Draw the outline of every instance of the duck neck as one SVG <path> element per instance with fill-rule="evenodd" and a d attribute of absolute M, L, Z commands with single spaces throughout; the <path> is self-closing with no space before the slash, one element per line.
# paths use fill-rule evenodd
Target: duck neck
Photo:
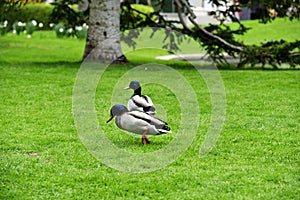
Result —
<path fill-rule="evenodd" d="M 140 87 L 135 90 L 134 91 L 134 95 L 139 95 L 140 97 L 141 93 L 141 87 Z"/>

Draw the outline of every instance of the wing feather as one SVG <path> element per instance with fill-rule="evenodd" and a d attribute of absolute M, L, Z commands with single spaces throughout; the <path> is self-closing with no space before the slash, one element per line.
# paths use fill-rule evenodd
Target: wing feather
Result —
<path fill-rule="evenodd" d="M 153 106 L 152 100 L 149 97 L 145 96 L 141 95 L 143 96 L 136 95 L 131 98 L 134 103 L 139 107 L 146 107 Z"/>
<path fill-rule="evenodd" d="M 148 123 L 148 124 L 153 125 L 157 128 L 161 128 L 166 125 L 169 125 L 166 122 L 158 118 L 156 118 L 145 113 L 137 111 L 132 111 L 127 113 L 129 114 L 135 117 L 135 118 L 143 120 Z"/>
<path fill-rule="evenodd" d="M 128 102 L 128 107 L 130 111 L 132 111 L 137 110 L 142 112 L 146 112 L 148 114 L 153 115 L 157 112 L 154 110 L 156 110 L 150 97 L 143 95 L 135 95 L 131 97 L 131 98 Z"/>

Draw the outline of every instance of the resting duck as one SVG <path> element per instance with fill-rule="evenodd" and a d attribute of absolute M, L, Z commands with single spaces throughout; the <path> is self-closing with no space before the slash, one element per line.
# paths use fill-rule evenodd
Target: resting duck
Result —
<path fill-rule="evenodd" d="M 132 89 L 134 90 L 134 94 L 131 97 L 128 102 L 128 107 L 129 111 L 139 111 L 144 112 L 152 116 L 153 116 L 156 114 L 156 110 L 150 97 L 145 95 L 143 95 L 141 94 L 141 90 L 142 90 L 139 82 L 134 80 L 135 81 L 131 81 L 128 87 L 124 88 L 125 89 Z"/>
<path fill-rule="evenodd" d="M 106 122 L 107 123 L 111 121 L 114 117 L 116 117 L 115 122 L 116 124 L 120 129 L 125 130 L 132 133 L 141 134 L 142 136 L 142 143 L 145 144 L 149 144 L 150 142 L 146 136 L 147 134 L 154 135 L 158 135 L 167 133 L 171 133 L 171 131 L 167 123 L 159 119 L 149 115 L 143 112 L 137 111 L 128 111 L 128 109 L 123 105 L 117 104 L 112 107 L 110 111 L 110 115 Z"/>

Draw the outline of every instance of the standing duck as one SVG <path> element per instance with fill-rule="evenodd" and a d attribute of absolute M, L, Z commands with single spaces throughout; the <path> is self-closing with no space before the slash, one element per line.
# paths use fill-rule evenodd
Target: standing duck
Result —
<path fill-rule="evenodd" d="M 110 115 L 106 122 L 107 123 L 111 121 L 114 117 L 116 117 L 115 122 L 118 127 L 123 130 L 125 130 L 129 132 L 142 135 L 142 143 L 145 144 L 149 144 L 150 142 L 146 136 L 147 134 L 152 135 L 158 135 L 167 133 L 171 133 L 171 131 L 167 123 L 159 119 L 140 111 L 128 111 L 128 109 L 123 105 L 117 104 L 112 107 L 110 111 Z"/>
<path fill-rule="evenodd" d="M 141 92 L 142 90 L 139 82 L 135 80 L 133 81 L 131 81 L 128 87 L 124 88 L 125 89 L 132 89 L 134 90 L 134 94 L 131 97 L 128 102 L 128 107 L 129 111 L 137 111 L 144 112 L 152 116 L 153 116 L 156 114 L 156 110 L 154 105 L 150 97 L 145 95 L 142 95 Z"/>

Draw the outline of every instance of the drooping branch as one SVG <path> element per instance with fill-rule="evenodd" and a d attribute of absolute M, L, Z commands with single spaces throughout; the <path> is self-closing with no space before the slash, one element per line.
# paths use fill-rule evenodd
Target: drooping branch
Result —
<path fill-rule="evenodd" d="M 220 52 L 226 52 L 233 56 L 239 55 L 240 61 L 238 67 L 247 64 L 255 65 L 259 63 L 263 65 L 268 64 L 272 65 L 275 68 L 283 63 L 289 63 L 293 67 L 300 62 L 300 52 L 293 51 L 299 47 L 299 41 L 289 43 L 282 40 L 278 42 L 275 41 L 268 44 L 262 44 L 262 46 L 249 45 L 239 44 L 232 36 L 235 33 L 229 29 L 226 29 L 225 32 L 219 31 L 222 29 L 209 29 L 201 27 L 195 20 L 196 16 L 194 12 L 191 7 L 186 0 L 175 0 L 175 4 L 176 4 L 178 8 L 177 10 L 179 19 L 186 33 L 187 32 L 195 38 L 201 39 L 203 45 L 205 45 L 207 51 L 211 54 L 213 58 L 220 62 L 225 61 L 228 65 L 226 58 Z M 235 17 L 233 13 L 236 12 L 237 7 L 234 7 L 233 5 L 230 10 L 226 11 L 230 13 L 225 14 L 225 11 L 221 11 L 224 15 L 224 17 L 227 16 L 234 22 L 240 23 L 239 24 L 242 32 L 247 30 Z M 192 24 L 193 28 L 189 27 L 184 17 L 187 17 Z M 223 37 L 227 34 L 231 34 L 231 38 Z M 219 30 L 215 33 L 213 31 L 215 30 Z M 222 3 L 227 3 L 225 0 Z"/>
<path fill-rule="evenodd" d="M 179 19 L 181 23 L 185 29 L 191 32 L 193 32 L 193 30 L 188 27 L 185 20 L 184 21 L 183 12 L 182 14 L 183 7 L 180 1 L 181 0 L 175 0 L 175 4 L 176 4 L 178 8 L 177 11 Z M 193 13 L 194 12 L 190 13 L 193 14 Z M 194 15 L 193 17 L 195 17 Z"/>
<path fill-rule="evenodd" d="M 145 19 L 144 21 L 138 21 L 137 23 L 137 19 L 132 18 L 132 21 L 126 21 L 126 23 L 131 23 L 132 25 L 131 29 L 132 28 L 140 28 L 148 26 L 153 27 L 160 27 L 162 28 L 169 27 L 173 29 L 175 29 L 176 26 L 173 25 L 181 22 L 174 20 L 166 20 L 161 14 L 161 9 L 155 11 L 149 14 L 150 13 L 145 13 L 131 6 L 131 3 L 127 1 L 123 1 L 121 4 L 121 9 L 124 8 L 126 8 L 128 13 L 125 14 L 131 14 L 134 18 L 134 14 L 138 14 L 146 18 Z M 154 15 L 156 19 L 157 17 L 157 20 L 153 19 L 153 17 Z M 121 26 L 121 30 L 124 31 L 122 28 Z"/>
<path fill-rule="evenodd" d="M 178 15 L 181 22 L 184 27 L 185 28 L 190 31 L 193 32 L 194 32 L 193 30 L 189 28 L 183 18 L 183 14 L 182 12 L 183 6 L 182 6 L 183 4 L 185 9 L 186 8 L 188 15 L 189 13 L 188 18 L 193 25 L 203 34 L 209 38 L 216 40 L 222 45 L 237 52 L 239 52 L 243 51 L 243 47 L 242 46 L 238 46 L 231 44 L 225 40 L 218 36 L 210 32 L 203 28 L 194 20 L 196 17 L 196 16 L 193 11 L 185 0 L 175 0 L 175 2 L 178 7 Z"/>
<path fill-rule="evenodd" d="M 296 53 L 292 53 L 291 56 L 294 57 L 300 57 L 300 52 L 294 52 Z"/>
<path fill-rule="evenodd" d="M 229 48 L 230 49 L 234 50 L 238 52 L 239 52 L 243 51 L 243 47 L 242 46 L 238 46 L 231 44 L 225 40 L 218 36 L 206 30 L 200 26 L 199 26 L 190 16 L 189 19 L 193 24 L 194 25 L 204 34 L 211 38 L 216 40 L 220 42 L 219 43 Z"/>

